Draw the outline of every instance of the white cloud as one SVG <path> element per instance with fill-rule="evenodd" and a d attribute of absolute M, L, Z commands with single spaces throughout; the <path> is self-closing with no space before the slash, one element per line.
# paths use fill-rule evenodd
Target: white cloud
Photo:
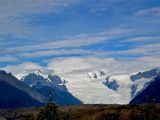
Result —
<path fill-rule="evenodd" d="M 10 50 L 21 51 L 39 50 L 47 49 L 51 49 L 55 48 L 53 49 L 62 48 L 70 48 L 84 46 L 90 45 L 98 43 L 105 42 L 107 40 L 107 36 L 100 36 L 96 37 L 90 37 L 78 38 L 72 39 L 58 40 L 45 43 L 41 43 L 33 45 L 20 47 L 16 47 L 10 48 Z"/>
<path fill-rule="evenodd" d="M 25 75 L 31 71 L 31 70 L 42 69 L 42 67 L 38 64 L 30 62 L 24 62 L 24 63 L 16 65 L 9 66 L 1 68 L 2 69 L 8 71 L 6 72 L 10 72 L 18 78 L 20 78 L 24 75 Z"/>
<path fill-rule="evenodd" d="M 136 37 L 130 38 L 126 40 L 123 41 L 130 42 L 139 42 L 152 41 L 153 40 L 160 41 L 160 36 L 149 36 L 145 37 Z"/>
<path fill-rule="evenodd" d="M 18 61 L 18 58 L 11 56 L 7 55 L 5 56 L 0 56 L 0 62 L 13 62 Z"/>
<path fill-rule="evenodd" d="M 1 0 L 0 3 L 0 11 L 1 17 L 9 17 L 18 15 L 23 14 L 23 15 L 26 14 L 40 13 L 45 12 L 58 12 L 59 9 L 63 9 L 63 8 L 73 4 L 79 2 L 79 0 L 73 1 L 75 0 L 33 0 L 35 1 L 31 0 L 13 0 L 15 1 L 9 0 Z"/>
<path fill-rule="evenodd" d="M 29 52 L 19 53 L 18 56 L 27 58 L 40 57 L 50 56 L 61 55 L 75 55 L 77 54 L 80 55 L 78 54 L 83 55 L 90 55 L 94 54 L 94 51 L 79 49 L 70 49 L 72 50 L 65 49 L 62 49 L 58 50 L 46 50 L 33 52 Z"/>
<path fill-rule="evenodd" d="M 34 30 L 35 32 L 35 28 L 31 27 L 26 24 L 23 24 L 29 19 L 30 19 L 29 17 L 25 17 L 23 20 L 23 16 L 28 16 L 33 14 L 46 13 L 50 12 L 54 13 L 58 13 L 62 11 L 71 5 L 75 4 L 79 2 L 79 0 L 73 1 L 75 0 L 33 0 L 35 1 L 31 0 L 1 0 L 0 3 L 0 26 L 1 26 L 0 30 L 0 34 L 13 34 L 18 36 L 21 35 L 26 35 L 31 34 Z"/>
<path fill-rule="evenodd" d="M 150 44 L 144 45 L 131 49 L 125 50 L 114 52 L 110 52 L 110 54 L 115 54 L 130 55 L 141 55 L 146 56 L 153 55 L 151 56 L 160 55 L 160 44 L 159 43 L 155 44 L 157 43 L 153 44 Z"/>
<path fill-rule="evenodd" d="M 51 40 L 48 42 L 40 43 L 36 43 L 32 45 L 28 45 L 19 47 L 19 46 L 14 47 L 10 47 L 9 50 L 18 52 L 29 51 L 33 51 L 50 49 L 69 48 L 74 48 L 84 46 L 93 45 L 93 44 L 109 42 L 111 37 L 120 35 L 129 33 L 131 32 L 130 30 L 120 29 L 113 29 L 108 31 L 92 34 L 82 34 L 71 37 L 65 37 L 64 39 L 56 40 Z"/>
<path fill-rule="evenodd" d="M 142 70 L 149 69 L 159 66 L 160 66 L 159 59 L 160 61 L 160 57 L 154 56 L 149 56 L 147 57 L 142 57 L 132 60 L 119 60 L 112 58 L 108 58 L 90 57 L 68 57 L 56 59 L 54 59 L 51 61 L 49 61 L 48 68 L 53 69 L 58 73 L 67 75 L 68 74 L 76 74 L 89 72 L 103 69 L 107 71 L 108 71 L 109 74 L 114 74 L 131 73 Z"/>
<path fill-rule="evenodd" d="M 138 10 L 135 14 L 135 15 L 140 16 L 153 15 L 159 16 L 160 14 L 160 7 L 155 7 L 151 8 Z"/>
<path fill-rule="evenodd" d="M 58 72 L 62 73 L 66 73 L 71 72 L 78 70 L 82 70 L 89 69 L 90 67 L 90 70 L 93 66 L 84 59 L 82 58 L 70 57 L 72 58 L 63 58 L 55 59 L 52 63 L 51 61 L 48 65 L 48 68 L 53 69 Z"/>
<path fill-rule="evenodd" d="M 6 18 L 2 20 L 0 20 L 0 27 L 1 25 L 0 31 L 0 35 L 11 34 L 13 34 L 17 36 L 24 35 L 28 35 L 33 32 L 31 31 L 34 30 L 30 27 L 26 25 L 16 21 L 12 21 L 7 18 Z"/>

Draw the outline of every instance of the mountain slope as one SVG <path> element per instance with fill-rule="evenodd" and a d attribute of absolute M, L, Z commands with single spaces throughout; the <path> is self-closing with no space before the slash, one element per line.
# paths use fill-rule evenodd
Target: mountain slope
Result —
<path fill-rule="evenodd" d="M 159 75 L 155 77 L 152 82 L 148 83 L 149 85 L 137 95 L 130 101 L 130 104 L 140 104 L 145 103 L 150 101 L 147 100 L 147 96 L 148 97 L 153 100 L 155 101 L 153 102 L 160 103 L 160 91 L 159 93 L 160 87 L 160 75 Z"/>
<path fill-rule="evenodd" d="M 34 90 L 20 81 L 10 73 L 6 73 L 5 71 L 0 70 L 0 108 L 12 108 L 23 107 L 38 106 L 42 105 L 44 101 L 44 98 Z"/>
<path fill-rule="evenodd" d="M 150 83 L 151 79 L 152 79 L 158 75 L 160 74 L 160 68 L 156 67 L 158 68 L 156 68 L 149 70 L 141 72 L 135 73 L 137 74 L 132 74 L 130 77 L 130 78 L 132 82 L 131 91 L 131 93 L 132 97 L 131 95 L 132 98 L 144 88 L 149 81 Z"/>
<path fill-rule="evenodd" d="M 0 108 L 15 108 L 24 107 L 39 106 L 43 105 L 43 104 L 35 99 L 34 99 L 25 92 L 20 90 L 20 89 L 17 88 L 4 81 L 0 81 L 0 91 L 3 91 L 1 92 L 0 93 Z"/>
<path fill-rule="evenodd" d="M 75 71 L 72 73 L 63 75 L 63 79 L 64 78 L 68 81 L 66 85 L 70 92 L 75 96 L 83 101 L 84 101 L 85 104 L 115 104 L 113 103 L 121 104 L 125 104 L 129 102 L 130 100 L 130 84 L 131 82 L 129 78 L 129 75 L 123 75 L 125 74 L 119 75 L 114 75 L 112 76 L 108 73 L 104 71 L 102 73 L 102 70 L 96 70 L 98 71 L 89 72 L 83 71 L 85 72 L 78 73 Z M 109 77 L 107 76 L 110 76 L 109 79 L 105 79 Z M 114 82 L 115 81 L 117 82 Z"/>

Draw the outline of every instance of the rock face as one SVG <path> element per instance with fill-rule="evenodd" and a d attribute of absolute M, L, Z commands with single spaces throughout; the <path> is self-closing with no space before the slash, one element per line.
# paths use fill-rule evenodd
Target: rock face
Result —
<path fill-rule="evenodd" d="M 37 90 L 39 93 L 47 98 L 49 98 L 50 95 L 52 95 L 52 99 L 53 99 L 55 103 L 62 105 L 73 105 L 82 104 L 82 102 L 73 96 L 68 90 L 65 85 L 65 83 L 66 81 L 61 79 L 59 76 L 52 74 L 43 74 L 43 72 L 32 72 L 34 73 L 30 73 L 21 79 L 21 81 L 22 81 L 26 84 Z"/>
<path fill-rule="evenodd" d="M 112 79 L 110 81 L 110 77 L 106 77 L 105 81 L 102 83 L 105 85 L 110 89 L 117 91 L 117 90 L 119 86 L 118 82 L 116 80 Z"/>
<path fill-rule="evenodd" d="M 160 87 L 160 75 L 157 76 L 149 83 L 148 84 L 142 91 L 133 98 L 130 102 L 130 104 L 140 104 L 144 103 L 149 102 L 147 98 L 148 98 L 156 103 L 160 103 L 160 91 L 159 93 Z"/>
<path fill-rule="evenodd" d="M 111 76 L 107 76 L 107 74 L 103 71 L 101 70 L 96 72 L 90 73 L 88 73 L 88 77 L 93 80 L 97 80 L 102 81 L 102 85 L 103 84 L 108 88 L 114 91 L 118 91 L 117 90 L 119 86 L 119 85 L 116 79 L 112 78 Z"/>
<path fill-rule="evenodd" d="M 6 73 L 5 71 L 0 70 L 0 108 L 14 108 L 23 107 L 40 106 L 44 104 L 45 98 L 43 97 L 37 92 L 36 91 L 25 84 L 17 79 L 17 78 L 10 73 Z"/>

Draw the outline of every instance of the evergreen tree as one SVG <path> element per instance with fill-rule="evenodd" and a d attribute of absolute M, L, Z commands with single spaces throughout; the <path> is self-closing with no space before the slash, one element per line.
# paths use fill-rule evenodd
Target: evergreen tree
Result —
<path fill-rule="evenodd" d="M 38 110 L 39 112 L 37 116 L 37 120 L 60 120 L 59 113 L 56 105 L 52 100 L 50 97 L 49 99 L 46 106 L 42 108 L 41 108 Z"/>

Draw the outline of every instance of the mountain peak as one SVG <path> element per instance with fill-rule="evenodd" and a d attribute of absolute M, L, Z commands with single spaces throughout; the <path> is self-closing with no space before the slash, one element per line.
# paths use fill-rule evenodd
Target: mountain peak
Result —
<path fill-rule="evenodd" d="M 47 78 L 49 74 L 50 75 L 54 75 L 54 71 L 49 69 L 36 69 L 31 72 L 37 75 L 44 76 L 42 77 Z"/>
<path fill-rule="evenodd" d="M 103 70 L 97 70 L 99 71 L 91 72 L 87 73 L 87 76 L 91 79 L 98 79 L 105 78 L 107 75 L 105 71 Z"/>
<path fill-rule="evenodd" d="M 42 74 L 42 71 L 39 69 L 37 69 L 37 71 L 36 69 L 34 73 L 38 74 Z"/>

